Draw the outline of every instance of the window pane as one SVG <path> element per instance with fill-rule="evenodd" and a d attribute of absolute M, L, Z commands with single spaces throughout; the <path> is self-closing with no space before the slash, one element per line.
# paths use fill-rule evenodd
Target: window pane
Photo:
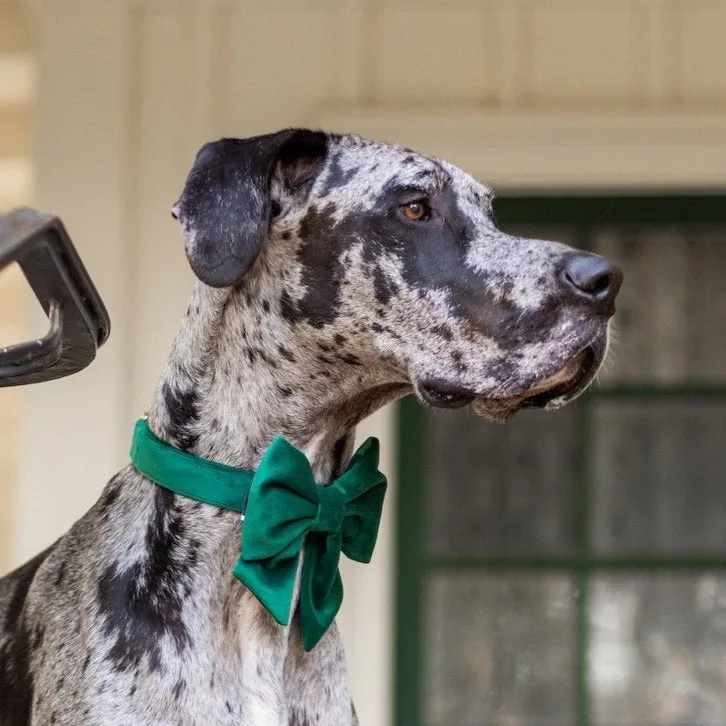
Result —
<path fill-rule="evenodd" d="M 590 602 L 591 642 L 589 652 L 590 694 L 593 726 L 724 726 L 726 710 L 726 575 L 704 574 L 695 575 L 623 575 L 598 577 L 593 583 Z"/>
<path fill-rule="evenodd" d="M 715 401 L 651 401 L 642 402 L 600 401 L 595 409 L 594 430 L 594 543 L 598 553 L 613 555 L 718 555 L 726 552 L 726 487 L 723 480 L 726 467 L 726 403 Z"/>
<path fill-rule="evenodd" d="M 601 230 L 594 235 L 593 248 L 621 264 L 625 273 L 625 280 L 618 298 L 614 329 L 616 334 L 609 365 L 600 377 L 609 384 L 642 382 L 649 385 L 693 381 L 726 381 L 726 336 L 723 331 L 726 313 L 726 225 L 626 226 Z"/>
<path fill-rule="evenodd" d="M 425 704 L 425 723 L 429 726 L 482 726 L 492 724 L 505 724 L 513 726 L 560 726 L 573 723 L 576 698 L 576 588 L 568 577 L 560 575 L 534 574 L 492 575 L 481 573 L 431 574 L 427 584 L 427 608 Z"/>
<path fill-rule="evenodd" d="M 505 425 L 492 424 L 465 412 L 437 411 L 429 413 L 429 493 L 426 510 L 428 550 L 432 555 L 447 556 L 562 554 L 573 550 L 573 493 L 576 483 L 577 409 L 572 407 L 555 413 L 532 411 L 521 412 Z"/>

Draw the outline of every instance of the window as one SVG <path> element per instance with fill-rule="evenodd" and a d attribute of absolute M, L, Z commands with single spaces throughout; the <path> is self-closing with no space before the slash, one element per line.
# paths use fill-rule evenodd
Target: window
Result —
<path fill-rule="evenodd" d="M 563 241 L 607 255 L 624 266 L 625 281 L 618 305 L 613 361 L 601 375 L 599 384 L 575 404 L 556 413 L 522 412 L 504 427 L 487 423 L 465 411 L 426 411 L 409 397 L 399 407 L 400 457 L 398 518 L 397 725 L 406 726 L 723 726 L 726 698 L 726 197 L 671 196 L 667 197 L 509 198 L 497 202 L 499 224 L 508 231 Z"/>

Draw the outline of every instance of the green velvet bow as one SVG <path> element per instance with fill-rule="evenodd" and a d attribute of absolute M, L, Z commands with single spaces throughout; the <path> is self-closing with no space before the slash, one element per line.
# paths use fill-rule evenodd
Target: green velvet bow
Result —
<path fill-rule="evenodd" d="M 378 440 L 370 438 L 357 450 L 343 474 L 328 486 L 317 486 L 307 457 L 282 437 L 275 437 L 254 473 L 203 459 L 175 448 L 155 438 L 144 419 L 137 422 L 131 450 L 132 461 L 139 471 L 154 482 L 181 495 L 244 514 L 241 554 L 233 570 L 235 576 L 246 585 L 280 624 L 289 625 L 299 560 L 304 551 L 299 594 L 299 608 L 303 646 L 307 652 L 316 645 L 335 618 L 343 599 L 343 586 L 338 567 L 341 551 L 355 561 L 370 562 L 379 526 L 386 486 L 385 476 L 378 470 Z"/>

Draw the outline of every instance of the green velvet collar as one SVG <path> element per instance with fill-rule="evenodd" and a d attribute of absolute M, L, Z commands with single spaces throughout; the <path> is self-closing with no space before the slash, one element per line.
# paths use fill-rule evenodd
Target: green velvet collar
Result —
<path fill-rule="evenodd" d="M 234 576 L 246 585 L 280 624 L 289 626 L 298 565 L 303 557 L 299 596 L 300 624 L 304 649 L 308 651 L 314 647 L 334 620 L 342 602 L 343 588 L 338 566 L 341 551 L 353 560 L 370 562 L 378 531 L 386 487 L 386 478 L 378 469 L 379 448 L 377 439 L 370 438 L 361 445 L 340 477 L 324 487 L 318 486 L 306 456 L 282 437 L 276 437 L 267 449 L 256 472 L 244 470 L 207 460 L 175 448 L 158 439 L 150 430 L 145 418 L 136 423 L 131 449 L 131 460 L 138 471 L 155 483 L 182 496 L 240 513 L 243 520 L 241 554 L 233 570 Z"/>

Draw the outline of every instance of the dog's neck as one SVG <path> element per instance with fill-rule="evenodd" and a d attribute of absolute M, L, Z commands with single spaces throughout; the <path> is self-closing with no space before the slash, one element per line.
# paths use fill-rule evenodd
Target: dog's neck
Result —
<path fill-rule="evenodd" d="M 267 279 L 264 297 L 259 290 L 217 290 L 198 284 L 169 357 L 148 414 L 150 429 L 164 441 L 201 457 L 246 469 L 255 469 L 272 439 L 280 433 L 307 455 L 319 484 L 328 483 L 343 469 L 351 454 L 356 423 L 374 410 L 408 390 L 405 380 L 392 380 L 378 368 L 355 361 L 351 346 L 339 351 L 320 349 L 323 338 L 279 315 L 281 295 L 270 292 L 274 282 Z M 163 562 L 133 590 L 152 602 L 167 602 L 160 594 L 184 592 L 160 618 L 189 618 L 195 629 L 195 647 L 201 658 L 212 654 L 236 690 L 243 686 L 261 694 L 265 714 L 296 707 L 313 711 L 328 702 L 319 693 L 329 693 L 341 713 L 350 707 L 341 644 L 333 626 L 310 656 L 304 653 L 299 628 L 280 628 L 257 600 L 234 578 L 232 571 L 240 552 L 240 516 L 235 512 L 206 505 L 157 487 L 129 468 L 125 476 L 112 482 L 106 500 L 121 508 L 131 506 L 140 515 L 119 517 L 115 545 L 122 552 L 143 553 L 139 562 L 116 564 L 118 571 L 150 573 L 151 562 Z M 192 657 L 186 678 L 206 689 L 209 676 Z M 125 495 L 116 499 L 118 480 L 125 482 Z M 317 677 L 321 685 L 309 690 Z"/>
<path fill-rule="evenodd" d="M 276 298 L 261 299 L 256 290 L 217 290 L 198 284 L 166 365 L 149 412 L 150 428 L 164 441 L 202 457 L 247 469 L 256 468 L 268 444 L 279 433 L 307 454 L 318 482 L 325 483 L 342 470 L 352 451 L 356 423 L 386 403 L 408 391 L 405 381 L 347 351 L 317 342 L 280 316 Z"/>

